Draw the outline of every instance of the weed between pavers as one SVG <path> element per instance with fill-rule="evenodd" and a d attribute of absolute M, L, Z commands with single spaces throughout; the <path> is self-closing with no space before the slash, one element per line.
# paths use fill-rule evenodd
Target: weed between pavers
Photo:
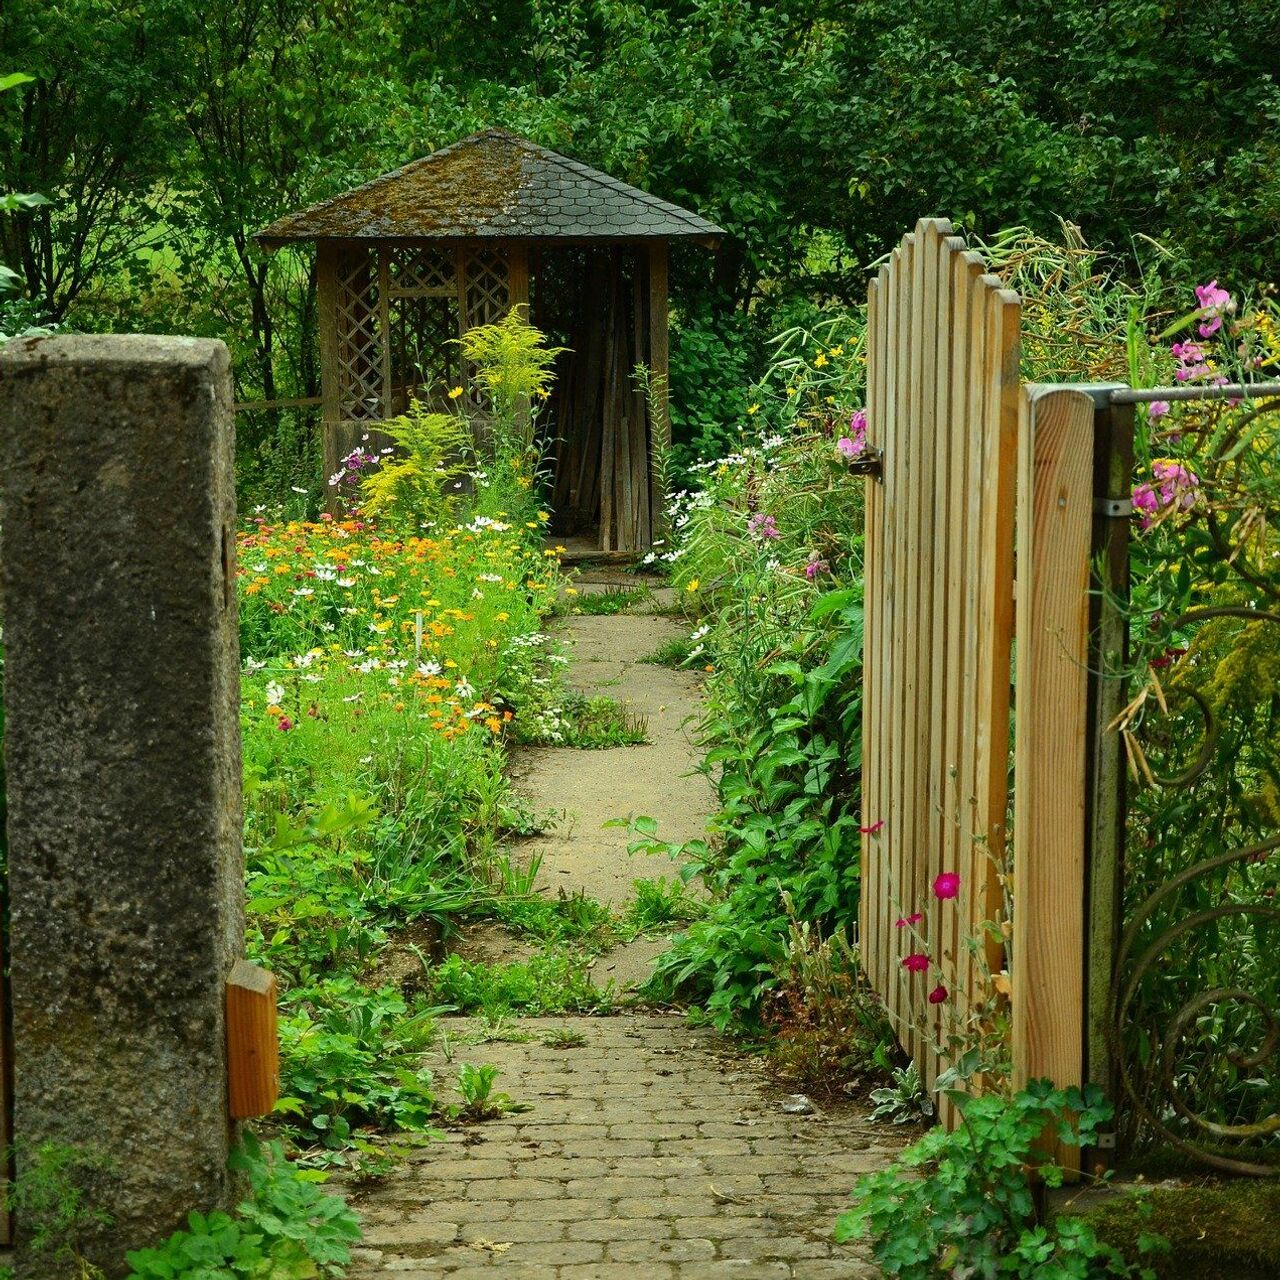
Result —
<path fill-rule="evenodd" d="M 584 749 L 600 749 L 648 743 L 648 719 L 606 695 L 589 696 L 578 692 L 565 693 L 558 707 L 544 710 L 530 720 L 516 720 L 515 739 L 523 745 L 540 746 L 560 746 Z"/>
<path fill-rule="evenodd" d="M 629 587 L 611 587 L 602 592 L 577 592 L 573 595 L 568 594 L 556 603 L 554 612 L 560 615 L 599 616 L 610 616 L 624 613 L 634 606 L 646 602 L 652 598 L 649 588 L 645 586 Z"/>

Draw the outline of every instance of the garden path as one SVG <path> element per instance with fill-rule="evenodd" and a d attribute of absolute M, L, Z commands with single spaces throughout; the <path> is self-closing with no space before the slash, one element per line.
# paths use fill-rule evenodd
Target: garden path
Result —
<path fill-rule="evenodd" d="M 879 1274 L 859 1251 L 833 1244 L 830 1231 L 856 1174 L 885 1166 L 900 1143 L 849 1106 L 795 1114 L 782 1110 L 783 1094 L 759 1063 L 710 1030 L 690 1027 L 682 1018 L 636 1011 L 615 1017 L 528 1018 L 498 1032 L 473 1019 L 452 1021 L 434 1057 L 442 1085 L 463 1061 L 492 1063 L 502 1071 L 498 1085 L 530 1110 L 449 1133 L 419 1146 L 391 1176 L 370 1189 L 345 1188 L 362 1215 L 366 1236 L 350 1275 L 355 1280 L 468 1280 L 501 1270 L 521 1280 L 608 1280 L 644 1271 L 645 1279 L 862 1280 Z M 524 755 L 515 775 L 540 810 L 554 809 L 562 818 L 534 847 L 544 857 L 540 881 L 549 889 L 577 890 L 624 908 L 634 876 L 669 874 L 670 868 L 637 868 L 626 853 L 627 831 L 600 825 L 610 817 L 644 813 L 659 819 L 667 839 L 700 834 L 713 801 L 704 779 L 690 773 L 697 756 L 685 721 L 697 711 L 697 677 L 639 661 L 682 628 L 649 612 L 575 617 L 562 624 L 571 648 L 571 681 L 586 691 L 606 691 L 648 718 L 650 745 L 591 751 L 542 748 Z M 599 961 L 592 976 L 624 985 L 643 976 L 661 941 L 636 954 L 622 948 Z M 578 590 L 604 589 L 584 580 Z"/>

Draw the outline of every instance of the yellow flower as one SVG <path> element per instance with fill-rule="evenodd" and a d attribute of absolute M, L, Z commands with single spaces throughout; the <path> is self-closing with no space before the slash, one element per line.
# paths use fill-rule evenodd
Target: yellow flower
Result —
<path fill-rule="evenodd" d="M 696 577 L 688 583 L 686 590 L 689 594 L 697 591 L 699 587 L 699 581 Z"/>
<path fill-rule="evenodd" d="M 754 415 L 759 412 L 760 408 L 759 403 L 752 403 L 747 410 L 748 415 Z"/>
<path fill-rule="evenodd" d="M 577 596 L 579 593 L 578 589 L 571 587 L 566 587 L 564 594 L 567 596 Z"/>
<path fill-rule="evenodd" d="M 461 397 L 463 393 L 463 389 L 461 386 L 457 386 L 449 391 L 448 395 L 450 399 L 455 401 Z"/>
<path fill-rule="evenodd" d="M 814 367 L 819 368 L 823 367 L 828 363 L 825 353 L 819 353 L 814 362 Z"/>

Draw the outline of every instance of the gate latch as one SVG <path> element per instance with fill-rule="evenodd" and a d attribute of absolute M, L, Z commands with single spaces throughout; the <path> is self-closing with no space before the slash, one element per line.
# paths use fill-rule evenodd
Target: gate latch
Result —
<path fill-rule="evenodd" d="M 883 451 L 877 448 L 868 447 L 857 457 L 849 461 L 846 469 L 852 474 L 870 476 L 880 481 L 883 477 Z"/>

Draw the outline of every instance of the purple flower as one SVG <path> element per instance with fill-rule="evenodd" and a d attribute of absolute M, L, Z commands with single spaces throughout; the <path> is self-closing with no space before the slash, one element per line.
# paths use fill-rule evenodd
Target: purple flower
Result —
<path fill-rule="evenodd" d="M 1199 325 L 1199 333 L 1201 337 L 1208 337 L 1220 329 L 1222 325 L 1222 313 L 1235 310 L 1230 294 L 1219 287 L 1216 278 L 1205 285 L 1195 287 L 1195 291 L 1201 312 L 1206 320 Z"/>
<path fill-rule="evenodd" d="M 1149 419 L 1155 420 L 1166 416 L 1170 411 L 1170 405 L 1168 401 L 1158 400 L 1150 403 L 1147 407 L 1147 411 Z"/>
<path fill-rule="evenodd" d="M 747 528 L 749 534 L 759 537 L 763 540 L 778 540 L 781 536 L 773 516 L 761 513 L 756 513 L 749 518 Z"/>
<path fill-rule="evenodd" d="M 857 410 L 851 416 L 849 426 L 849 434 L 838 439 L 836 445 L 837 451 L 847 460 L 852 460 L 858 457 L 865 451 L 866 443 L 867 420 L 864 410 Z"/>
<path fill-rule="evenodd" d="M 826 561 L 820 558 L 817 552 L 810 553 L 804 572 L 806 577 L 809 581 L 815 580 L 818 575 L 829 571 L 829 567 Z"/>

